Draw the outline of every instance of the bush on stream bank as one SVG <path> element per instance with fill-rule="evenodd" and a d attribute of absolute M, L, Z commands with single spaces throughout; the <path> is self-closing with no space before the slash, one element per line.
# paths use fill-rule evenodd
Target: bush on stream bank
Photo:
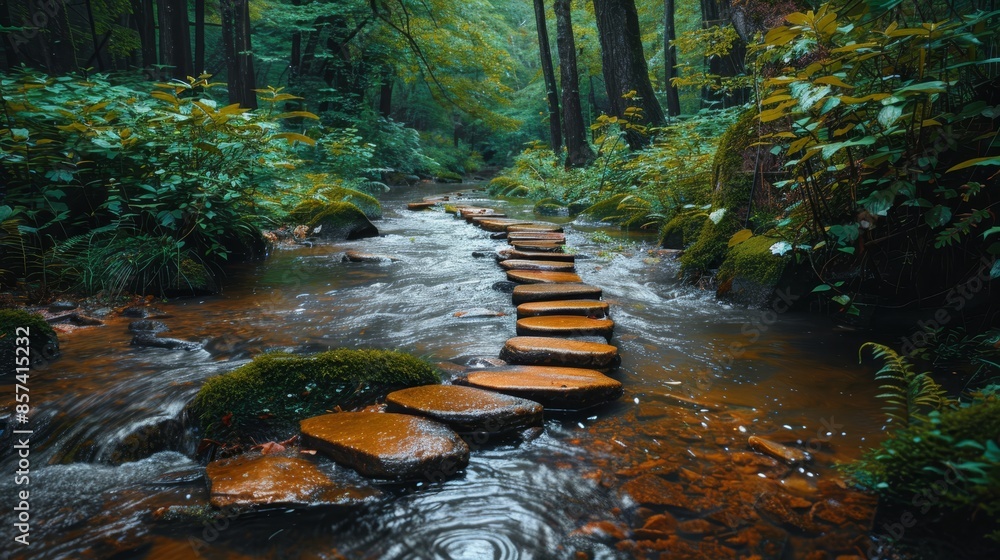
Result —
<path fill-rule="evenodd" d="M 0 382 L 14 382 L 15 367 L 27 367 L 29 359 L 32 365 L 37 365 L 42 360 L 49 359 L 58 355 L 58 340 L 53 329 L 41 316 L 21 310 L 8 309 L 0 311 Z M 18 352 L 17 347 L 25 348 L 22 338 L 27 338 L 27 351 Z"/>
<path fill-rule="evenodd" d="M 336 349 L 309 356 L 301 356 L 284 353 L 265 354 L 228 373 L 209 379 L 198 393 L 190 407 L 193 416 L 205 431 L 205 436 L 235 440 L 253 438 L 259 441 L 295 432 L 299 420 L 324 413 L 336 408 L 349 409 L 369 404 L 400 388 L 439 383 L 440 375 L 434 367 L 411 355 L 395 351 Z"/>

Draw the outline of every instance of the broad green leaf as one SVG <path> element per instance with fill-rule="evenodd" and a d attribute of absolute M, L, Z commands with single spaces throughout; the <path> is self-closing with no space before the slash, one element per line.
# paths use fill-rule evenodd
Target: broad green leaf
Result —
<path fill-rule="evenodd" d="M 753 236 L 753 232 L 749 229 L 742 229 L 734 234 L 728 241 L 728 247 L 732 247 L 741 243 L 742 243 Z"/>
<path fill-rule="evenodd" d="M 988 157 L 974 158 L 956 165 L 948 169 L 947 172 L 952 172 L 974 166 L 987 165 L 1000 165 L 1000 156 Z"/>

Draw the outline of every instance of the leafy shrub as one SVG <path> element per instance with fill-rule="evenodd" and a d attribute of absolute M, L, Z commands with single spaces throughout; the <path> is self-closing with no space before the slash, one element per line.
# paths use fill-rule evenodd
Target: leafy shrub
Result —
<path fill-rule="evenodd" d="M 209 379 L 198 393 L 191 405 L 193 415 L 210 435 L 252 436 L 265 433 L 294 430 L 299 420 L 324 413 L 337 407 L 346 409 L 367 405 L 397 389 L 410 386 L 439 383 L 439 374 L 432 366 L 410 355 L 394 351 L 336 349 L 309 356 L 299 356 L 287 354 L 265 354 L 228 373 Z"/>

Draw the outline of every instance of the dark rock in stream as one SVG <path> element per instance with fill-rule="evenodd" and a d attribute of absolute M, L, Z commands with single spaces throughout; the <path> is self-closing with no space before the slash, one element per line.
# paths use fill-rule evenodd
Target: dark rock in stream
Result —
<path fill-rule="evenodd" d="M 131 322 L 128 327 L 128 331 L 139 333 L 147 332 L 148 333 L 154 333 L 165 332 L 170 330 L 168 326 L 162 322 L 150 320 L 140 320 Z"/>
<path fill-rule="evenodd" d="M 48 310 L 51 312 L 56 312 L 73 310 L 79 307 L 78 303 L 70 300 L 58 300 L 48 305 Z"/>
<path fill-rule="evenodd" d="M 181 421 L 177 419 L 166 418 L 153 423 L 140 426 L 116 443 L 104 459 L 113 465 L 119 465 L 140 460 L 162 451 L 179 451 L 185 431 Z"/>
<path fill-rule="evenodd" d="M 512 294 L 518 285 L 517 283 L 506 281 L 498 281 L 491 286 L 493 290 L 502 293 L 508 294 Z"/>
<path fill-rule="evenodd" d="M 189 351 L 202 349 L 202 344 L 194 342 L 171 338 L 161 338 L 147 331 L 137 334 L 131 341 L 131 346 L 144 347 L 161 348 L 173 350 L 184 350 Z"/>

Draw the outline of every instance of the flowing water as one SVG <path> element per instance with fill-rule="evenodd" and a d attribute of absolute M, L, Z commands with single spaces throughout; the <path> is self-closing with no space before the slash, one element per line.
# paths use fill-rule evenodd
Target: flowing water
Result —
<path fill-rule="evenodd" d="M 494 357 L 515 329 L 511 297 L 492 288 L 505 275 L 490 259 L 471 257 L 474 250 L 501 247 L 482 231 L 439 211 L 407 212 L 404 202 L 455 188 L 436 185 L 388 192 L 378 239 L 277 249 L 266 262 L 243 265 L 232 274 L 222 295 L 155 303 L 172 337 L 207 342 L 206 350 L 193 352 L 131 347 L 126 318 L 62 336 L 62 358 L 32 373 L 31 386 L 30 548 L 11 543 L 13 518 L 7 498 L 23 487 L 12 485 L 17 461 L 6 438 L 0 458 L 4 558 L 198 558 L 258 558 L 520 559 L 571 558 L 686 557 L 717 558 L 755 554 L 763 558 L 817 558 L 864 553 L 871 502 L 844 489 L 831 465 L 852 458 L 877 441 L 882 425 L 870 367 L 857 365 L 858 336 L 836 332 L 821 318 L 735 307 L 676 280 L 677 264 L 659 256 L 643 236 L 619 236 L 625 253 L 611 252 L 590 240 L 598 225 L 572 224 L 567 242 L 592 258 L 577 261 L 583 280 L 603 288 L 616 322 L 615 340 L 624 361 L 614 376 L 625 384 L 625 396 L 617 402 L 580 415 L 547 416 L 544 435 L 525 443 L 490 442 L 475 449 L 466 471 L 440 484 L 382 485 L 383 498 L 359 510 L 280 510 L 218 518 L 213 526 L 163 515 L 166 507 L 207 503 L 203 466 L 192 458 L 196 440 L 183 424 L 182 411 L 206 378 L 232 369 L 256 353 L 274 348 L 306 353 L 339 346 L 401 349 L 437 362 L 465 365 L 479 357 Z M 812 449 L 814 461 L 791 469 L 748 452 L 746 437 L 757 434 Z M 159 434 L 158 452 L 141 460 L 122 463 L 138 434 Z M 345 249 L 397 256 L 402 261 L 382 264 L 340 262 Z M 505 317 L 462 319 L 455 312 L 484 307 L 509 314 Z M 660 533 L 645 525 L 662 513 L 681 524 Z M 500 203 L 513 215 L 529 215 L 531 207 L 515 202 Z M 335 476 L 352 476 L 326 461 L 321 467 Z M 9 411 L 14 398 L 5 387 L 1 401 Z"/>

